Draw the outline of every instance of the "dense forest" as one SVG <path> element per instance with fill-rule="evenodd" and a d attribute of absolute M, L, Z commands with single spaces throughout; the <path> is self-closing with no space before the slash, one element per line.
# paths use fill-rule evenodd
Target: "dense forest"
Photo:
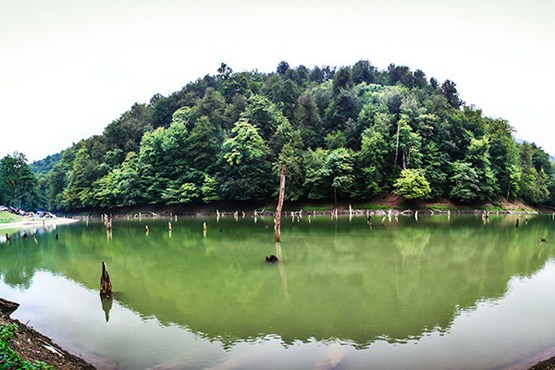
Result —
<path fill-rule="evenodd" d="M 82 140 L 61 152 L 29 165 L 19 152 L 0 161 L 0 204 L 59 210 L 110 208 L 150 204 L 170 205 L 221 200 L 258 200 L 273 198 L 278 187 L 281 164 L 287 165 L 286 200 L 322 200 L 331 202 L 370 199 L 382 192 L 393 192 L 409 199 L 432 199 L 447 198 L 463 203 L 504 198 L 521 199 L 533 205 L 555 205 L 555 171 L 548 154 L 534 144 L 514 142 L 512 126 L 504 119 L 485 117 L 478 108 L 461 101 L 454 82 L 428 79 L 423 71 L 392 64 L 385 70 L 379 70 L 366 60 L 347 67 L 292 67 L 281 61 L 274 73 L 246 72 L 235 73 L 223 62 L 216 74 L 199 79 L 169 96 L 154 95 L 148 104 L 136 104 L 107 126 L 101 134 Z"/>

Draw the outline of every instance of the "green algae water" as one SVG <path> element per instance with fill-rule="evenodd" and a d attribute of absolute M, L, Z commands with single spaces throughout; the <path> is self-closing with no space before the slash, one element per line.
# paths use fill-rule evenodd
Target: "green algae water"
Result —
<path fill-rule="evenodd" d="M 514 226 L 517 216 L 493 216 L 486 222 L 479 216 L 439 216 L 389 218 L 373 216 L 370 224 L 365 217 L 331 219 L 323 216 L 282 219 L 282 245 L 274 245 L 272 218 L 181 218 L 173 221 L 170 235 L 167 219 L 115 220 L 110 236 L 100 222 L 82 222 L 50 229 L 38 228 L 36 238 L 13 234 L 10 242 L 0 239 L 0 296 L 22 304 L 11 316 L 27 323 L 100 369 L 441 369 L 491 369 L 534 365 L 526 361 L 555 351 L 555 241 L 555 220 L 546 216 L 521 216 L 519 229 Z M 102 261 L 106 261 L 115 293 L 114 301 L 101 301 L 98 293 Z M 270 254 L 281 256 L 281 263 L 269 264 L 263 260 Z M 203 236 L 203 222 L 208 230 Z M 542 244 L 540 235 L 549 241 Z"/>

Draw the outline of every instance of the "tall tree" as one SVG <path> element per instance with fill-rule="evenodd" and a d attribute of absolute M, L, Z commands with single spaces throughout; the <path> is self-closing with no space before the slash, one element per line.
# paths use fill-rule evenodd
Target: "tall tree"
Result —
<path fill-rule="evenodd" d="M 220 173 L 220 191 L 223 199 L 241 200 L 260 199 L 264 199 L 269 196 L 270 190 L 275 188 L 274 183 L 277 178 L 271 171 L 271 165 L 269 159 L 269 149 L 258 132 L 258 128 L 253 125 L 246 119 L 242 119 L 237 122 L 232 130 L 232 136 L 223 143 L 223 160 Z"/>
<path fill-rule="evenodd" d="M 0 160 L 0 188 L 4 196 L 4 199 L 8 205 L 25 208 L 36 205 L 38 194 L 38 181 L 28 164 L 24 154 L 15 151 L 12 155 L 7 155 Z"/>

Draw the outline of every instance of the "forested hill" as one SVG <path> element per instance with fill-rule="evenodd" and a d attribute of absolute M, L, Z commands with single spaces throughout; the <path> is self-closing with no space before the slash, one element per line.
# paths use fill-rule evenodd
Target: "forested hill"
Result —
<path fill-rule="evenodd" d="M 380 192 L 393 191 L 407 198 L 448 198 L 461 202 L 505 198 L 519 198 L 533 204 L 553 204 L 555 199 L 555 174 L 548 154 L 533 144 L 515 142 L 507 120 L 485 117 L 480 110 L 461 101 L 454 82 L 428 79 L 423 71 L 391 64 L 386 70 L 379 70 L 366 61 L 360 61 L 350 67 L 292 67 L 281 61 L 275 73 L 245 72 L 235 73 L 223 63 L 215 75 L 207 75 L 167 97 L 155 94 L 148 104 L 136 104 L 107 126 L 102 134 L 85 139 L 62 152 L 61 159 L 40 177 L 39 186 L 43 204 L 52 209 L 104 208 L 148 204 L 182 204 L 194 201 L 269 199 L 274 196 L 278 186 L 278 171 L 282 162 L 287 165 L 286 198 L 292 200 L 329 200 L 368 199 Z"/>

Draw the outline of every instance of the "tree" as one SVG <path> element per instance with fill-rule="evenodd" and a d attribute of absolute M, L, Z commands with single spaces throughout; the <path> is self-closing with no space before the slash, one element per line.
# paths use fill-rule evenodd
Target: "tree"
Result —
<path fill-rule="evenodd" d="M 281 166 L 285 163 L 287 170 L 287 185 L 285 193 L 285 199 L 296 201 L 304 195 L 303 182 L 304 175 L 303 172 L 303 158 L 299 150 L 295 148 L 293 144 L 289 142 L 282 147 L 278 157 L 278 161 L 274 164 L 274 173 L 279 174 L 281 171 Z"/>
<path fill-rule="evenodd" d="M 487 137 L 485 137 L 479 140 L 473 138 L 467 152 L 465 159 L 466 162 L 470 164 L 476 173 L 479 183 L 479 192 L 477 195 L 479 199 L 493 199 L 499 192 L 499 188 L 491 166 L 489 151 L 489 141 Z"/>
<path fill-rule="evenodd" d="M 352 81 L 350 68 L 344 67 L 339 69 L 339 71 L 335 75 L 333 79 L 333 95 L 336 96 L 343 90 L 349 90 L 353 85 L 353 81 Z"/>
<path fill-rule="evenodd" d="M 534 165 L 534 151 L 537 150 L 533 145 L 525 142 L 519 146 L 520 156 L 520 163 L 522 170 L 520 188 L 523 199 L 533 204 L 539 204 L 549 199 L 548 177 L 543 168 L 537 169 Z"/>
<path fill-rule="evenodd" d="M 433 198 L 440 198 L 446 195 L 448 184 L 448 177 L 447 173 L 449 169 L 449 156 L 443 151 L 441 151 L 439 146 L 435 141 L 431 141 L 422 149 L 422 168 L 424 169 L 426 178 L 429 181 L 431 190 L 430 196 Z"/>
<path fill-rule="evenodd" d="M 403 114 L 397 125 L 397 132 L 394 138 L 396 142 L 395 164 L 397 164 L 399 157 L 401 160 L 403 170 L 410 167 L 419 167 L 421 162 L 421 138 L 419 134 L 414 132 L 409 124 L 409 117 Z"/>
<path fill-rule="evenodd" d="M 217 71 L 219 75 L 218 77 L 222 79 L 222 80 L 226 80 L 230 77 L 233 72 L 232 68 L 230 67 L 226 64 L 222 62 L 220 66 Z"/>
<path fill-rule="evenodd" d="M 216 162 L 217 158 L 222 142 L 222 136 L 220 131 L 217 126 L 214 126 L 207 116 L 203 116 L 197 119 L 191 131 L 190 135 L 187 136 L 184 143 L 184 157 L 188 165 L 202 171 L 208 171 Z"/>
<path fill-rule="evenodd" d="M 329 195 L 328 192 L 327 180 L 330 175 L 329 168 L 325 166 L 326 161 L 328 154 L 323 148 L 318 148 L 314 150 L 310 149 L 306 151 L 303 159 L 304 165 L 305 180 L 303 185 L 306 190 L 307 198 L 313 200 L 320 199 L 324 199 Z"/>
<path fill-rule="evenodd" d="M 8 205 L 24 208 L 31 206 L 36 205 L 38 196 L 38 181 L 28 164 L 24 154 L 15 151 L 12 155 L 7 155 L 0 160 L 0 189 L 4 195 L 4 199 Z"/>
<path fill-rule="evenodd" d="M 285 74 L 289 69 L 289 65 L 287 62 L 283 61 L 281 62 L 280 62 L 277 68 L 277 73 L 281 75 L 285 75 Z"/>
<path fill-rule="evenodd" d="M 456 84 L 450 80 L 446 79 L 441 86 L 441 91 L 447 102 L 450 106 L 458 110 L 464 103 L 459 97 L 458 92 L 456 88 Z"/>
<path fill-rule="evenodd" d="M 479 179 L 478 175 L 470 163 L 461 161 L 456 161 L 452 166 L 452 171 L 453 175 L 451 178 L 452 187 L 449 193 L 450 198 L 464 202 L 469 202 L 480 199 L 481 192 Z"/>
<path fill-rule="evenodd" d="M 269 158 L 269 149 L 262 138 L 258 133 L 258 128 L 253 125 L 246 119 L 242 119 L 237 122 L 232 130 L 232 136 L 223 143 L 223 160 L 219 177 L 221 198 L 225 199 L 240 200 L 265 199 L 270 193 L 270 189 L 274 188 L 272 181 L 277 178 L 272 174 Z"/>
<path fill-rule="evenodd" d="M 519 161 L 518 150 L 512 136 L 514 130 L 506 120 L 498 119 L 488 120 L 487 127 L 490 148 L 489 150 L 491 167 L 499 186 L 500 194 L 504 196 L 508 199 L 517 197 L 520 189 L 521 169 L 518 162 Z"/>
<path fill-rule="evenodd" d="M 201 194 L 203 202 L 207 203 L 211 201 L 215 201 L 219 199 L 218 195 L 217 194 L 217 188 L 218 184 L 216 180 L 214 178 L 207 174 L 205 174 L 204 181 L 200 190 L 201 190 Z"/>
<path fill-rule="evenodd" d="M 161 196 L 162 200 L 164 200 L 166 204 L 182 204 L 187 203 L 191 201 L 196 198 L 200 197 L 201 193 L 195 184 L 187 182 L 182 184 L 178 181 L 170 180 L 167 185 L 166 188 L 162 191 Z"/>
<path fill-rule="evenodd" d="M 379 131 L 367 129 L 362 133 L 362 140 L 361 149 L 357 154 L 356 158 L 355 175 L 357 179 L 356 184 L 360 184 L 356 192 L 359 197 L 373 197 L 383 189 L 386 185 L 386 179 L 388 175 L 388 168 L 387 159 L 391 157 L 390 146 Z"/>
<path fill-rule="evenodd" d="M 324 166 L 325 172 L 328 176 L 328 180 L 333 190 L 334 202 L 337 204 L 338 194 L 345 194 L 349 195 L 354 178 L 353 175 L 353 155 L 351 151 L 345 148 L 339 148 L 329 153 Z"/>
<path fill-rule="evenodd" d="M 103 208 L 132 206 L 140 202 L 141 198 L 139 173 L 138 164 L 138 155 L 134 152 L 129 152 L 122 164 L 108 173 L 108 174 L 96 181 L 93 185 L 95 202 Z"/>
<path fill-rule="evenodd" d="M 245 116 L 249 122 L 259 128 L 260 134 L 265 141 L 268 141 L 275 133 L 278 126 L 287 119 L 276 106 L 265 97 L 258 95 L 254 95 L 249 100 L 249 104 Z"/>
<path fill-rule="evenodd" d="M 83 142 L 77 151 L 71 167 L 67 175 L 67 186 L 64 191 L 62 204 L 65 209 L 90 207 L 95 205 L 92 184 L 106 173 L 105 166 L 101 166 L 97 161 L 91 158 Z"/>
<path fill-rule="evenodd" d="M 183 178 L 187 176 L 190 171 L 186 158 L 186 148 L 187 130 L 183 123 L 174 122 L 167 129 L 159 128 L 151 132 L 145 133 L 142 140 L 139 155 L 139 168 L 141 193 L 145 200 L 151 203 L 158 203 L 162 198 L 162 193 L 168 185 L 169 181 Z"/>
<path fill-rule="evenodd" d="M 413 169 L 404 169 L 394 184 L 394 193 L 398 195 L 402 196 L 406 199 L 427 199 L 431 192 L 430 184 L 425 177 L 420 171 Z"/>
<path fill-rule="evenodd" d="M 299 129 L 302 139 L 308 148 L 314 149 L 322 145 L 323 141 L 324 133 L 322 122 L 320 116 L 320 112 L 313 96 L 308 92 L 306 92 L 300 96 L 297 102 L 297 106 L 295 112 L 295 121 L 296 125 Z"/>
<path fill-rule="evenodd" d="M 354 84 L 358 84 L 363 82 L 368 83 L 373 83 L 376 79 L 376 75 L 377 71 L 376 67 L 372 66 L 368 60 L 361 60 L 353 65 L 352 72 L 352 80 Z"/>

